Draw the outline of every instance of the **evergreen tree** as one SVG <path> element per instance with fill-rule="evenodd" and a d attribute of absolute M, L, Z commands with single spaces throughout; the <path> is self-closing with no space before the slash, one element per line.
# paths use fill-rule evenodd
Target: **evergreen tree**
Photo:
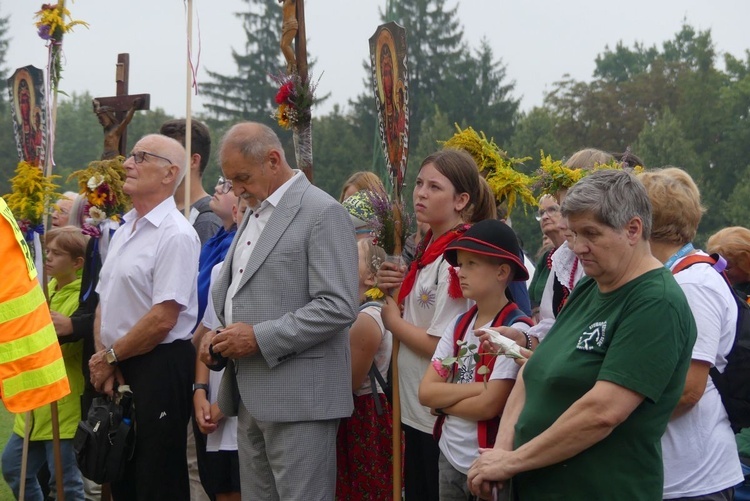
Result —
<path fill-rule="evenodd" d="M 8 68 L 6 67 L 7 59 L 7 55 L 10 40 L 8 35 L 9 25 L 9 16 L 4 17 L 0 17 L 0 112 L 5 113 L 6 109 L 5 104 L 7 101 L 7 88 Z"/>
<path fill-rule="evenodd" d="M 274 1 L 262 0 L 242 0 L 247 4 L 248 10 L 234 14 L 242 20 L 246 38 L 243 54 L 232 48 L 232 55 L 237 68 L 235 74 L 225 75 L 215 72 L 207 71 L 211 80 L 203 85 L 204 92 L 210 102 L 205 107 L 213 125 L 249 120 L 267 123 L 275 108 L 274 99 L 277 89 L 269 75 L 279 74 L 285 66 L 279 46 L 282 21 L 282 10 Z"/>

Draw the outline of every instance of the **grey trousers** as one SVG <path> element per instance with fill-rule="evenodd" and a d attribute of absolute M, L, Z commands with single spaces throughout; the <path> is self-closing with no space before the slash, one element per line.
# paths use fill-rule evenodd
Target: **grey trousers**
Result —
<path fill-rule="evenodd" d="M 276 423 L 257 421 L 249 413 L 241 403 L 238 410 L 238 443 L 242 501 L 266 500 L 270 501 L 291 500 L 332 501 L 335 497 L 336 475 L 336 437 L 339 420 Z"/>

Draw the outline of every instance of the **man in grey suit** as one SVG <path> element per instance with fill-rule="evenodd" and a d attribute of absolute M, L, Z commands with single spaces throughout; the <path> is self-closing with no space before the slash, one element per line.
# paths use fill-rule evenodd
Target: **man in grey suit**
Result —
<path fill-rule="evenodd" d="M 229 359 L 219 392 L 219 406 L 225 415 L 237 415 L 242 498 L 246 500 L 334 499 L 336 478 L 336 435 L 339 418 L 350 416 L 353 409 L 348 327 L 354 322 L 357 310 L 358 257 L 352 222 L 342 206 L 288 165 L 279 139 L 270 128 L 256 123 L 238 123 L 223 137 L 219 155 L 225 180 L 232 181 L 234 193 L 241 197 L 253 196 L 262 202 L 253 210 L 248 210 L 231 246 L 214 289 L 213 301 L 224 330 L 207 333 L 201 344 L 201 359 L 209 365 L 215 363 L 208 349 Z"/>

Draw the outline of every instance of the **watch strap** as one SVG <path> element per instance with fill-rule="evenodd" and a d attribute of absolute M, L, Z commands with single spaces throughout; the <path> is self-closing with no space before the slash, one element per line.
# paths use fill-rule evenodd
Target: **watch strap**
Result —
<path fill-rule="evenodd" d="M 194 383 L 193 386 L 193 394 L 194 392 L 201 389 L 205 391 L 208 396 L 209 390 L 209 385 L 205 383 Z"/>

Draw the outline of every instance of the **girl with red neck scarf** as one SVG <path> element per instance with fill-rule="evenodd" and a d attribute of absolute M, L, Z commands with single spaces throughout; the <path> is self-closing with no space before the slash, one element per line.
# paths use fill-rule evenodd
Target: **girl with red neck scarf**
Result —
<path fill-rule="evenodd" d="M 430 229 L 417 247 L 415 258 L 405 274 L 392 263 L 384 263 L 378 274 L 378 285 L 382 290 L 401 286 L 398 303 L 389 297 L 382 311 L 382 318 L 386 327 L 401 343 L 398 359 L 398 367 L 402 422 L 405 440 L 404 467 L 404 482 L 406 499 L 438 500 L 438 466 L 439 448 L 432 435 L 435 418 L 426 407 L 419 404 L 418 387 L 443 332 L 449 322 L 469 308 L 470 304 L 461 294 L 454 268 L 443 257 L 443 252 L 450 243 L 464 233 L 471 223 L 495 217 L 494 196 L 470 155 L 462 151 L 446 149 L 428 156 L 421 164 L 413 193 L 414 211 L 418 222 L 428 224 Z M 398 306 L 403 306 L 403 318 Z"/>

